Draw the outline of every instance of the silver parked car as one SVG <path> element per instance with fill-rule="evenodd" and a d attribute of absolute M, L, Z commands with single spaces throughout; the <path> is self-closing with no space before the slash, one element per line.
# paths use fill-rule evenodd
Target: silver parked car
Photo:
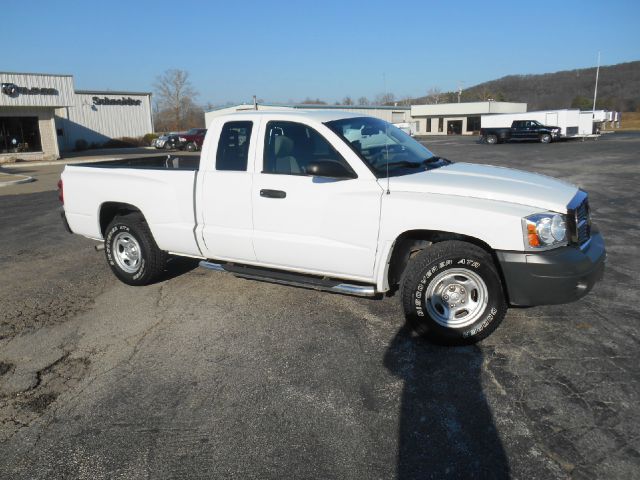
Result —
<path fill-rule="evenodd" d="M 175 139 L 178 133 L 179 132 L 169 132 L 160 136 L 152 141 L 151 146 L 160 149 L 168 149 L 175 148 L 174 142 L 170 141 Z"/>

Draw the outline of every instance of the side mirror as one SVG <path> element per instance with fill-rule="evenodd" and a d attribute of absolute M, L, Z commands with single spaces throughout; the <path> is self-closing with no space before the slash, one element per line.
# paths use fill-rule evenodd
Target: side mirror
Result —
<path fill-rule="evenodd" d="M 333 161 L 321 161 L 323 160 L 309 163 L 306 168 L 306 173 L 313 176 L 334 178 L 341 179 L 350 179 L 357 178 L 357 175 L 351 169 L 346 167 L 340 163 Z"/>

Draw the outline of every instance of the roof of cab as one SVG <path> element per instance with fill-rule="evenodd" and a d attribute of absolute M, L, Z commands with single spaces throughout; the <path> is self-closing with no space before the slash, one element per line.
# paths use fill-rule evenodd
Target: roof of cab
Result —
<path fill-rule="evenodd" d="M 307 110 L 297 109 L 293 111 L 289 110 L 247 110 L 225 114 L 214 118 L 214 120 L 220 118 L 240 117 L 251 116 L 261 116 L 282 118 L 283 117 L 295 119 L 306 119 L 324 123 L 329 121 L 350 118 L 354 118 L 366 116 L 360 113 L 355 113 L 343 111 L 331 110 Z"/>

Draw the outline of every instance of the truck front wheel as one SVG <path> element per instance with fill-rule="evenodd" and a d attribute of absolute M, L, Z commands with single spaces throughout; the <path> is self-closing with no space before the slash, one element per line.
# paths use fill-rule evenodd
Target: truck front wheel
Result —
<path fill-rule="evenodd" d="M 552 139 L 551 135 L 547 133 L 540 135 L 540 142 L 546 144 L 551 143 Z"/>
<path fill-rule="evenodd" d="M 166 262 L 166 253 L 160 250 L 157 246 L 143 216 L 138 213 L 132 213 L 120 216 L 116 216 L 107 228 L 105 236 L 105 252 L 107 261 L 113 272 L 122 282 L 135 286 L 151 284 L 163 273 Z"/>
<path fill-rule="evenodd" d="M 486 143 L 489 144 L 497 144 L 498 142 L 498 137 L 495 135 L 487 135 L 486 138 Z"/>
<path fill-rule="evenodd" d="M 401 287 L 404 311 L 410 326 L 418 333 L 439 344 L 452 345 L 472 344 L 486 337 L 495 330 L 505 316 L 507 308 L 500 278 L 490 255 L 482 249 L 470 243 L 458 241 L 445 241 L 433 245 L 425 249 L 411 260 L 404 274 Z"/>

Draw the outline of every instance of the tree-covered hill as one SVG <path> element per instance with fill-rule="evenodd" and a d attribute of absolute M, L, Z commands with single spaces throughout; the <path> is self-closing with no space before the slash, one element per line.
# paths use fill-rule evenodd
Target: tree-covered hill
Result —
<path fill-rule="evenodd" d="M 572 108 L 591 109 L 595 84 L 596 68 L 589 68 L 534 75 L 511 75 L 470 87 L 462 92 L 461 98 L 462 102 L 486 100 L 527 102 L 529 111 L 543 109 Z M 629 112 L 640 111 L 640 60 L 608 66 L 601 66 L 598 87 L 597 108 Z M 412 100 L 412 104 L 457 102 L 457 92 L 440 93 L 433 88 L 429 95 Z"/>

